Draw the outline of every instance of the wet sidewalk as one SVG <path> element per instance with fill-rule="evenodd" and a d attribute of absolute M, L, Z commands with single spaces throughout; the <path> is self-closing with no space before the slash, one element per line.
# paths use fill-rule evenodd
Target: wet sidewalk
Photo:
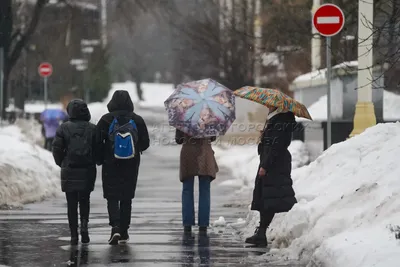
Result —
<path fill-rule="evenodd" d="M 151 149 L 143 156 L 136 197 L 133 201 L 132 216 L 132 223 L 130 231 L 130 242 L 126 245 L 111 246 L 107 244 L 110 232 L 106 207 L 106 201 L 102 198 L 101 179 L 97 179 L 96 188 L 91 197 L 91 216 L 89 221 L 91 244 L 74 248 L 69 247 L 69 234 L 66 213 L 66 203 L 64 195 L 39 203 L 26 205 L 23 210 L 7 211 L 0 211 L 0 265 L 13 266 L 136 266 L 144 267 L 149 266 L 256 266 L 251 257 L 265 253 L 265 249 L 247 249 L 229 227 L 224 230 L 211 228 L 207 236 L 199 236 L 196 226 L 192 236 L 184 236 L 181 224 L 181 184 L 178 178 L 178 160 L 180 146 L 159 146 Z M 230 223 L 240 217 L 245 218 L 246 208 L 229 207 L 231 202 L 235 198 L 231 189 L 218 186 L 218 183 L 229 177 L 228 173 L 222 170 L 217 180 L 212 183 L 212 202 L 211 223 L 222 215 Z M 260 266 L 268 266 L 265 262 Z"/>

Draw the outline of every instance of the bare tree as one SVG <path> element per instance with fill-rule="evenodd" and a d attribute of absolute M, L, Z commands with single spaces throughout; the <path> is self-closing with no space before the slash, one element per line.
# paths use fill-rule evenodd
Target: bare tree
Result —
<path fill-rule="evenodd" d="M 20 56 L 23 49 L 34 32 L 39 20 L 44 7 L 48 0 L 37 0 L 30 14 L 23 23 L 24 27 L 15 27 L 13 13 L 13 0 L 2 0 L 0 3 L 0 45 L 3 49 L 4 53 L 3 94 L 3 115 L 7 102 L 7 87 L 10 74 L 13 68 Z"/>
<path fill-rule="evenodd" d="M 143 100 L 141 84 L 145 81 L 153 81 L 155 72 L 167 72 L 170 68 L 171 64 L 170 51 L 171 53 L 170 40 L 170 36 L 168 28 L 157 19 L 154 15 L 157 11 L 157 6 L 155 2 L 150 1 L 145 3 L 140 1 L 132 0 L 116 1 L 111 14 L 111 26 L 110 35 L 114 74 L 124 79 L 128 78 L 136 82 L 137 90 L 139 98 Z"/>

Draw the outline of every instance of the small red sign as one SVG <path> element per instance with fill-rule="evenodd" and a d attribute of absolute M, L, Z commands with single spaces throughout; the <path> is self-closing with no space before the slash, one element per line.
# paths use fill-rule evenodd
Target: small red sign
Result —
<path fill-rule="evenodd" d="M 333 36 L 339 33 L 342 29 L 345 23 L 345 19 L 343 11 L 337 6 L 333 4 L 324 4 L 318 8 L 315 12 L 313 16 L 313 24 L 315 28 L 322 36 L 329 37 Z"/>
<path fill-rule="evenodd" d="M 43 77 L 47 77 L 51 76 L 51 75 L 53 71 L 52 65 L 49 63 L 41 63 L 39 66 L 38 71 L 40 76 Z"/>

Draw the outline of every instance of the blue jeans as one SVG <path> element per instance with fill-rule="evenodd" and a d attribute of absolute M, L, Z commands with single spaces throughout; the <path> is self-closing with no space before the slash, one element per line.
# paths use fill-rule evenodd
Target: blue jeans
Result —
<path fill-rule="evenodd" d="M 199 176 L 199 199 L 198 222 L 198 226 L 208 227 L 210 219 L 210 189 L 211 177 L 207 176 Z M 195 218 L 194 195 L 194 177 L 184 179 L 183 185 L 182 196 L 182 218 L 184 226 L 191 226 L 195 225 Z"/>

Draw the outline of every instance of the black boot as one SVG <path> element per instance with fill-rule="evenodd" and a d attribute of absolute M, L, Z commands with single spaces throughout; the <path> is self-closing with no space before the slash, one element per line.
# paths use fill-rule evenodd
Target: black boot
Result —
<path fill-rule="evenodd" d="M 81 222 L 81 226 L 80 230 L 81 236 L 81 242 L 84 244 L 88 244 L 90 241 L 88 230 L 88 220 L 86 219 L 82 219 Z"/>
<path fill-rule="evenodd" d="M 112 245 L 117 245 L 120 238 L 120 232 L 119 227 L 112 227 L 111 235 L 109 240 L 108 241 L 109 244 Z"/>
<path fill-rule="evenodd" d="M 192 227 L 190 226 L 184 226 L 184 233 L 187 234 L 191 233 L 192 231 Z"/>
<path fill-rule="evenodd" d="M 70 244 L 71 246 L 75 246 L 78 245 L 79 237 L 78 233 L 78 229 L 76 228 L 72 228 L 70 229 L 71 233 L 71 237 Z"/>
<path fill-rule="evenodd" d="M 199 229 L 199 234 L 202 235 L 206 235 L 207 233 L 207 227 L 205 226 L 200 226 Z"/>
<path fill-rule="evenodd" d="M 266 230 L 265 228 L 257 227 L 253 236 L 246 238 L 245 243 L 251 244 L 254 245 L 261 247 L 266 247 L 267 245 Z"/>
<path fill-rule="evenodd" d="M 120 238 L 118 242 L 120 244 L 125 244 L 129 241 L 129 237 L 128 230 L 126 229 L 122 229 L 120 233 Z"/>

